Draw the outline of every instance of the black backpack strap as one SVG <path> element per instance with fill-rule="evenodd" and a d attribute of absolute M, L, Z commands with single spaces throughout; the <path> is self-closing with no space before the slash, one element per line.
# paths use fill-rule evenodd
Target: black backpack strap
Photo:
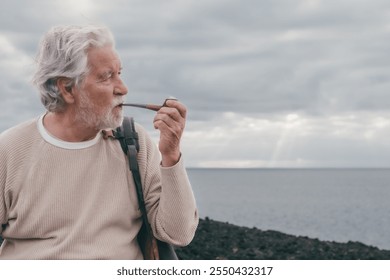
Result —
<path fill-rule="evenodd" d="M 157 240 L 153 237 L 152 230 L 148 221 L 146 208 L 143 193 L 141 178 L 137 158 L 138 150 L 139 152 L 138 134 L 135 129 L 134 121 L 132 117 L 125 117 L 123 121 L 122 126 L 117 128 L 113 133 L 114 137 L 120 141 L 122 149 L 127 156 L 129 164 L 129 167 L 132 173 L 136 189 L 137 196 L 141 213 L 142 213 L 143 224 L 137 238 L 144 256 L 144 257 L 152 259 L 159 259 L 158 253 Z"/>
<path fill-rule="evenodd" d="M 114 133 L 115 138 L 119 140 L 121 145 L 122 149 L 127 156 L 129 164 L 129 167 L 132 173 L 136 188 L 140 209 L 144 217 L 147 218 L 146 213 L 146 209 L 143 195 L 141 179 L 137 158 L 138 150 L 139 152 L 138 134 L 135 129 L 134 119 L 131 117 L 125 117 L 121 127 L 118 127 Z"/>
<path fill-rule="evenodd" d="M 128 145 L 134 145 L 136 148 L 137 153 L 139 151 L 138 134 L 135 129 L 134 120 L 132 117 L 124 117 L 123 121 L 122 126 L 118 127 L 114 132 L 114 137 L 120 141 L 123 150 L 126 155 L 128 150 Z"/>

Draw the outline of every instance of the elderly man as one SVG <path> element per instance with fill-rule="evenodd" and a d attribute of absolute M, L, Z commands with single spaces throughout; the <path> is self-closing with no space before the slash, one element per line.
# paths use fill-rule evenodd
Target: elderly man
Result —
<path fill-rule="evenodd" d="M 123 119 L 122 105 L 127 89 L 121 78 L 121 62 L 115 50 L 113 36 L 107 28 L 96 26 L 59 26 L 51 29 L 43 38 L 37 58 L 38 67 L 33 80 L 40 92 L 41 100 L 47 111 L 42 115 L 3 132 L 0 136 L 0 232 L 4 240 L 0 249 L 0 259 L 143 259 L 142 253 L 136 239 L 142 222 L 133 180 L 119 141 L 102 137 L 102 130 L 119 127 Z M 198 217 L 194 196 L 181 158 L 180 143 L 186 120 L 186 107 L 178 101 L 171 100 L 158 111 L 154 119 L 154 127 L 160 131 L 159 146 L 155 145 L 142 127 L 137 124 L 140 148 L 138 159 L 148 216 L 154 235 L 159 239 L 178 246 L 185 246 L 192 240 L 198 223 Z"/>

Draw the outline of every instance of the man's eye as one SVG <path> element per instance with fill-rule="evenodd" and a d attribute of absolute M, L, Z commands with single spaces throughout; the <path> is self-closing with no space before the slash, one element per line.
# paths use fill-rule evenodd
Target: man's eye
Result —
<path fill-rule="evenodd" d="M 109 80 L 113 75 L 113 73 L 107 73 L 105 74 L 100 76 L 98 80 L 98 82 L 101 82 Z"/>

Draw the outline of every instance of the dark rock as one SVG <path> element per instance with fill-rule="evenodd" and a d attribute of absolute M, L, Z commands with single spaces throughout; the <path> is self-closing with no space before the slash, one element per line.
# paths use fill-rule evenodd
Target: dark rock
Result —
<path fill-rule="evenodd" d="M 205 218 L 201 219 L 194 239 L 189 246 L 182 248 L 177 248 L 176 251 L 180 259 L 189 260 L 205 260 L 228 259 L 232 260 L 236 259 L 247 260 L 285 260 L 289 259 L 298 260 L 354 260 L 358 259 L 373 260 L 390 260 L 390 251 L 386 250 L 381 250 L 375 247 L 365 245 L 359 242 L 352 242 L 342 243 L 327 241 L 321 241 L 317 239 L 299 236 L 294 236 L 271 230 L 264 231 L 254 228 L 241 227 Z"/>

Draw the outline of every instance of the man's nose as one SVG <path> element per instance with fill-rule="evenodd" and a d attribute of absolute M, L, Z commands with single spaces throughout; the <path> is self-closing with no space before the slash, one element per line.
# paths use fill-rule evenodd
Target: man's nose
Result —
<path fill-rule="evenodd" d="M 128 93 L 128 89 L 124 82 L 123 82 L 121 78 L 120 79 L 119 77 L 118 82 L 116 86 L 115 91 L 114 93 L 118 95 L 126 95 Z"/>

